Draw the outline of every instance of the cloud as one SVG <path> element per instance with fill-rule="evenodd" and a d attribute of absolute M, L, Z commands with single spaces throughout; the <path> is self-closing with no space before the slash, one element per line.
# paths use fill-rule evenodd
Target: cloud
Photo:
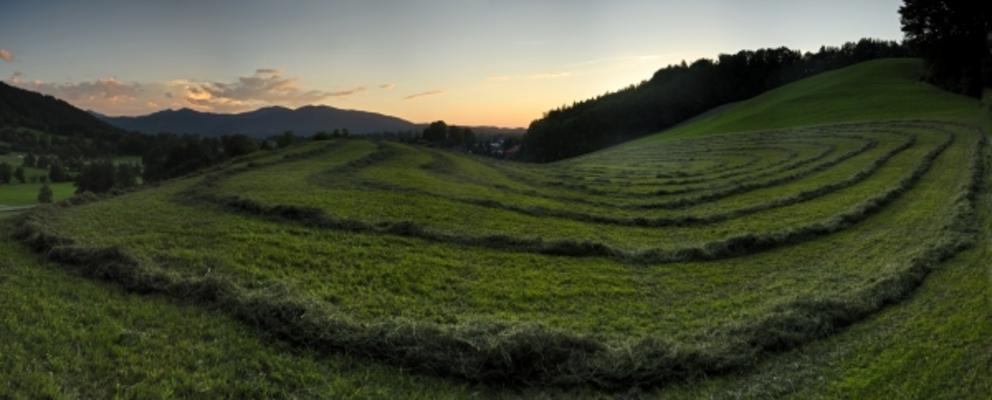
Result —
<path fill-rule="evenodd" d="M 2 60 L 6 62 L 12 62 L 14 58 L 13 53 L 8 50 L 2 49 L 0 49 L 0 60 Z"/>
<path fill-rule="evenodd" d="M 364 86 L 338 91 L 307 90 L 301 87 L 297 79 L 285 77 L 279 69 L 259 68 L 252 76 L 239 77 L 235 82 L 200 82 L 188 80 L 176 80 L 169 82 L 187 102 L 200 108 L 209 111 L 238 112 L 269 105 L 278 105 L 294 107 L 317 103 L 331 97 L 347 97 L 366 90 Z"/>
<path fill-rule="evenodd" d="M 366 90 L 365 86 L 360 86 L 354 88 L 340 91 L 330 92 L 329 91 L 328 95 L 334 97 L 340 97 L 349 96 Z"/>
<path fill-rule="evenodd" d="M 575 73 L 570 71 L 560 71 L 558 72 L 548 72 L 519 75 L 496 75 L 487 77 L 487 80 L 496 81 L 504 81 L 524 79 L 529 80 L 543 80 L 565 78 L 575 75 Z"/>
<path fill-rule="evenodd" d="M 568 64 L 565 67 L 583 67 L 604 64 L 610 64 L 614 65 L 618 64 L 623 65 L 643 62 L 654 61 L 664 58 L 666 55 L 670 56 L 678 53 L 672 53 L 670 54 L 656 54 L 638 55 L 620 56 L 600 58 L 581 61 Z"/>
<path fill-rule="evenodd" d="M 563 72 L 552 72 L 532 74 L 527 76 L 528 79 L 536 80 L 551 79 L 563 78 L 572 76 L 574 74 L 571 72 L 565 71 Z"/>
<path fill-rule="evenodd" d="M 421 92 L 409 95 L 403 98 L 403 100 L 410 100 L 423 97 L 429 96 L 440 95 L 446 92 L 442 90 L 432 90 L 430 91 Z"/>
<path fill-rule="evenodd" d="M 8 79 L 10 83 L 75 103 L 96 102 L 106 102 L 117 103 L 132 100 L 141 95 L 143 88 L 141 84 L 134 82 L 121 82 L 114 78 L 108 78 L 72 83 L 57 83 L 34 80 L 28 82 L 22 81 L 23 74 L 16 72 Z"/>
<path fill-rule="evenodd" d="M 388 90 L 392 90 L 395 86 L 394 84 L 390 83 L 386 83 L 378 86 L 381 89 Z"/>
<path fill-rule="evenodd" d="M 342 99 L 368 90 L 367 86 L 357 86 L 335 91 L 312 90 L 302 87 L 297 79 L 284 76 L 279 69 L 259 68 L 252 75 L 237 78 L 225 82 L 185 79 L 151 82 L 126 82 L 111 78 L 69 83 L 58 83 L 27 79 L 21 72 L 15 72 L 5 79 L 8 83 L 63 99 L 80 108 L 90 109 L 109 115 L 131 115 L 146 114 L 167 107 L 178 108 L 187 107 L 210 112 L 241 112 L 274 105 L 294 107 L 318 103 L 326 99 Z"/>
<path fill-rule="evenodd" d="M 515 74 L 495 75 L 489 76 L 485 79 L 491 81 L 534 80 L 546 80 L 566 78 L 587 74 L 593 71 L 601 71 L 625 67 L 643 63 L 654 62 L 664 57 L 664 55 L 656 54 L 649 54 L 646 55 L 620 56 L 592 59 L 570 63 L 560 66 L 561 70 L 545 72 L 525 74 Z"/>
<path fill-rule="evenodd" d="M 112 77 L 72 83 L 60 83 L 37 80 L 27 80 L 22 72 L 14 72 L 5 80 L 8 84 L 49 95 L 67 101 L 80 108 L 94 110 L 104 113 L 139 113 L 148 111 L 146 100 L 147 95 L 152 92 L 157 93 L 161 85 L 145 84 L 134 82 L 124 82 Z"/>

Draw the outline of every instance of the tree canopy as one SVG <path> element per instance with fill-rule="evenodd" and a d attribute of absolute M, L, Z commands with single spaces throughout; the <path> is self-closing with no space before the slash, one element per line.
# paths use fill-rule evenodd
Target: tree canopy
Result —
<path fill-rule="evenodd" d="M 983 86 L 988 87 L 992 81 L 992 49 L 989 42 L 992 38 L 992 1 L 954 0 L 905 0 L 899 11 L 901 16 L 902 28 L 908 43 L 917 54 L 924 58 L 927 68 L 924 79 L 950 90 L 971 96 L 980 97 Z"/>
<path fill-rule="evenodd" d="M 817 53 L 803 53 L 783 47 L 770 49 L 746 50 L 733 54 L 722 54 L 716 60 L 700 59 L 690 64 L 684 62 L 658 70 L 650 79 L 620 90 L 549 111 L 542 118 L 532 122 L 524 139 L 524 153 L 533 161 L 546 162 L 570 157 L 589 152 L 642 135 L 662 130 L 720 105 L 749 98 L 771 89 L 818 73 L 872 59 L 886 57 L 901 57 L 909 55 L 907 49 L 895 42 L 863 39 L 837 47 L 821 47 Z"/>

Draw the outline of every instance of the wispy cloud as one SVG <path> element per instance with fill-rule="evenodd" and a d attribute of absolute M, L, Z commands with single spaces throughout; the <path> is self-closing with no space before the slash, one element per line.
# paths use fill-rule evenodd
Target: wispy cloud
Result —
<path fill-rule="evenodd" d="M 144 89 L 141 84 L 134 82 L 122 82 L 112 77 L 74 83 L 60 83 L 46 82 L 38 80 L 24 81 L 20 72 L 16 72 L 8 79 L 9 83 L 54 96 L 72 102 L 103 102 L 118 103 L 132 100 L 140 96 Z"/>
<path fill-rule="evenodd" d="M 395 86 L 394 84 L 390 83 L 383 83 L 385 84 L 381 84 L 378 86 L 380 89 L 387 90 L 392 90 Z"/>
<path fill-rule="evenodd" d="M 584 67 L 602 64 L 627 64 L 651 61 L 655 61 L 663 58 L 667 55 L 657 54 L 649 54 L 647 55 L 639 55 L 621 56 L 598 58 L 570 63 L 565 65 L 565 67 Z"/>
<path fill-rule="evenodd" d="M 181 108 L 188 107 L 210 112 L 240 112 L 272 105 L 295 107 L 317 103 L 330 98 L 342 99 L 367 90 L 366 86 L 358 86 L 335 91 L 327 91 L 304 88 L 297 79 L 285 77 L 279 69 L 259 68 L 252 75 L 240 77 L 226 82 L 177 79 L 161 82 L 123 82 L 111 77 L 88 81 L 60 83 L 28 79 L 20 72 L 13 73 L 5 79 L 10 84 L 47 94 L 66 100 L 78 107 L 95 110 L 108 115 L 132 115 L 153 112 L 165 107 Z"/>
<path fill-rule="evenodd" d="M 136 113 L 150 111 L 146 104 L 146 97 L 151 93 L 160 93 L 162 85 L 133 82 L 124 82 L 112 77 L 98 79 L 89 81 L 60 83 L 37 80 L 27 80 L 22 72 L 13 72 L 5 81 L 9 84 L 56 97 L 67 101 L 80 108 L 96 110 L 105 113 L 109 112 L 120 113 Z"/>
<path fill-rule="evenodd" d="M 340 98 L 350 96 L 366 90 L 364 86 L 338 91 L 309 90 L 301 87 L 297 78 L 284 77 L 281 70 L 269 68 L 260 68 L 252 75 L 237 78 L 235 82 L 200 82 L 185 80 L 172 81 L 173 86 L 179 88 L 185 99 L 189 103 L 210 111 L 237 112 L 268 105 L 278 105 L 294 107 L 316 103 L 331 97 Z"/>
<path fill-rule="evenodd" d="M 343 97 L 352 95 L 366 90 L 366 87 L 360 86 L 355 88 L 339 91 L 329 92 L 328 95 L 332 97 Z"/>
<path fill-rule="evenodd" d="M 545 80 L 569 78 L 595 71 L 612 68 L 617 68 L 662 59 L 663 55 L 638 55 L 636 56 L 624 56 L 600 58 L 575 62 L 562 65 L 559 70 L 522 74 L 509 74 L 488 76 L 486 79 L 492 81 L 537 80 Z"/>
<path fill-rule="evenodd" d="M 441 90 L 432 90 L 430 91 L 421 92 L 409 95 L 403 98 L 403 100 L 411 100 L 424 97 L 438 95 L 445 93 L 445 91 Z"/>
<path fill-rule="evenodd" d="M 545 72 L 528 74 L 510 75 L 496 75 L 487 77 L 487 80 L 496 81 L 523 80 L 543 80 L 565 78 L 570 77 L 575 75 L 575 72 L 569 71 L 558 71 L 556 72 Z"/>
<path fill-rule="evenodd" d="M 4 49 L 0 49 L 0 60 L 2 60 L 6 62 L 12 62 L 14 58 L 13 53 L 8 50 Z"/>

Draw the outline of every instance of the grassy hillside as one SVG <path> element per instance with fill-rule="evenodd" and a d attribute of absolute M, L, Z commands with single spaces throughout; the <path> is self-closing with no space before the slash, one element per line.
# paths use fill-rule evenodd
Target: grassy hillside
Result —
<path fill-rule="evenodd" d="M 243 158 L 195 176 L 109 199 L 36 210 L 13 224 L 18 239 L 57 264 L 5 271 L 0 274 L 44 273 L 54 286 L 122 287 L 141 296 L 111 291 L 114 306 L 162 310 L 163 320 L 187 315 L 211 334 L 193 334 L 157 320 L 101 316 L 97 325 L 121 324 L 149 339 L 149 351 L 164 351 L 166 338 L 189 339 L 189 353 L 171 354 L 161 368 L 134 361 L 134 374 L 94 366 L 93 379 L 168 396 L 184 389 L 185 369 L 209 351 L 216 357 L 242 357 L 268 375 L 241 380 L 225 366 L 201 367 L 212 395 L 243 395 L 247 386 L 265 389 L 256 397 L 315 397 L 350 394 L 369 397 L 594 397 L 599 395 L 664 396 L 677 398 L 876 397 L 884 393 L 910 398 L 988 397 L 992 324 L 988 267 L 980 261 L 990 254 L 988 202 L 988 156 L 977 103 L 915 82 L 918 61 L 882 59 L 794 83 L 652 137 L 550 165 L 512 164 L 397 143 L 349 139 L 309 144 Z M 33 361 L 53 348 L 42 343 L 5 360 L 10 370 L 48 371 L 64 377 L 67 370 Z M 109 392 L 76 380 L 56 380 L 45 390 L 98 398 Z M 30 338 L 45 326 L 7 323 Z M 126 346 L 106 359 L 132 365 Z M 92 337 L 98 348 L 115 348 L 106 337 Z M 3 311 L 9 321 L 28 313 L 16 308 Z M 22 250 L 17 261 L 34 266 Z M 109 296 L 96 288 L 86 296 Z M 84 283 L 83 276 L 110 283 Z M 103 315 L 100 307 L 81 314 Z"/>
<path fill-rule="evenodd" d="M 943 91 L 919 81 L 923 66 L 922 60 L 906 58 L 874 60 L 822 74 L 769 91 L 752 99 L 732 105 L 715 114 L 660 134 L 641 139 L 647 141 L 662 139 L 668 140 L 709 134 L 780 128 L 829 123 L 891 119 L 926 118 L 952 119 L 980 125 L 989 125 L 989 116 L 976 109 L 979 105 L 974 99 Z"/>

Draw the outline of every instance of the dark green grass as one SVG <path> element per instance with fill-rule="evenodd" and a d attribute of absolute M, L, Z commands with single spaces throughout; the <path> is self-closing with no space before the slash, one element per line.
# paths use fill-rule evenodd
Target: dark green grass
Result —
<path fill-rule="evenodd" d="M 82 241 L 80 245 L 119 246 L 145 260 L 164 263 L 168 269 L 196 275 L 209 268 L 212 274 L 229 275 L 245 286 L 277 281 L 287 285 L 295 292 L 311 294 L 366 318 L 384 314 L 431 320 L 454 327 L 454 332 L 470 329 L 474 320 L 533 321 L 586 334 L 611 330 L 612 342 L 641 346 L 628 340 L 648 334 L 651 340 L 674 341 L 687 353 L 742 354 L 740 348 L 781 346 L 776 342 L 748 342 L 764 323 L 791 315 L 791 298 L 815 293 L 822 301 L 861 304 L 861 286 L 844 282 L 884 281 L 901 274 L 929 250 L 913 241 L 912 236 L 950 234 L 942 230 L 957 213 L 947 194 L 959 192 L 954 187 L 967 182 L 971 172 L 948 167 L 958 159 L 968 159 L 974 141 L 965 135 L 907 192 L 864 223 L 825 238 L 785 249 L 717 263 L 680 264 L 636 269 L 616 265 L 607 274 L 615 283 L 591 280 L 604 265 L 601 260 L 580 261 L 563 258 L 521 256 L 497 251 L 467 251 L 457 246 L 395 241 L 387 236 L 326 232 L 320 229 L 285 227 L 285 223 L 247 220 L 209 207 L 181 207 L 167 190 L 137 193 L 74 208 L 52 227 Z M 563 278 L 572 284 L 583 284 L 587 293 L 563 298 L 558 292 L 522 291 L 538 282 L 550 289 L 561 285 Z M 434 254 L 448 266 L 428 277 L 423 266 L 435 263 L 422 257 Z M 831 253 L 808 265 L 797 265 L 792 261 L 809 254 Z M 785 340 L 786 345 L 828 332 L 817 329 Z M 340 291 L 357 288 L 371 291 L 375 298 Z M 362 247 L 382 248 L 389 242 L 390 253 L 366 252 Z M 127 212 L 127 204 L 141 204 L 140 215 Z M 341 270 L 341 263 L 357 262 L 356 269 Z M 643 289 L 624 297 L 618 295 L 638 285 Z M 534 379 L 556 381 L 561 377 L 537 375 Z M 622 376 L 605 384 L 611 386 L 631 378 Z M 668 318 L 658 321 L 658 309 L 664 309 Z M 663 374 L 644 382 L 672 379 Z M 875 269 L 861 270 L 863 264 L 880 266 Z M 602 319 L 589 319 L 591 309 Z M 866 311 L 841 311 L 856 316 Z M 301 260 L 297 254 L 308 254 L 314 257 Z M 356 308 L 358 300 L 372 301 Z M 612 298 L 606 305 L 599 299 Z M 461 370 L 446 373 L 468 374 Z M 742 281 L 753 282 L 741 288 Z M 474 276 L 466 281 L 464 273 Z"/>
<path fill-rule="evenodd" d="M 0 397 L 73 399 L 112 398 L 144 399 L 193 398 L 314 398 L 466 398 L 476 396 L 479 390 L 420 376 L 402 374 L 395 370 L 348 358 L 316 356 L 268 338 L 218 313 L 159 297 L 126 293 L 114 284 L 101 283 L 66 272 L 63 267 L 38 261 L 37 257 L 13 241 L 0 242 L 0 385 Z M 10 234 L 9 223 L 0 221 L 0 234 L 6 237 Z"/>
<path fill-rule="evenodd" d="M 850 160 L 796 180 L 714 201 L 712 212 L 720 212 L 718 204 L 756 204 L 763 193 L 771 201 L 872 171 L 853 182 L 793 204 L 763 211 L 737 221 L 755 221 L 767 212 L 766 228 L 842 213 L 841 198 L 849 208 L 882 195 L 876 210 L 836 231 L 822 232 L 794 244 L 715 261 L 632 265 L 613 258 L 557 256 L 456 240 L 435 240 L 415 235 L 417 225 L 383 225 L 366 231 L 307 223 L 308 217 L 345 214 L 358 221 L 379 221 L 397 206 L 395 217 L 445 227 L 444 232 L 473 233 L 487 229 L 486 214 L 508 211 L 419 194 L 365 186 L 353 176 L 396 159 L 376 152 L 391 146 L 362 141 L 334 142 L 325 153 L 310 145 L 288 150 L 302 155 L 284 160 L 283 153 L 268 154 L 222 166 L 209 173 L 95 203 L 34 213 L 33 229 L 72 239 L 73 247 L 26 236 L 74 272 L 111 281 L 140 292 L 163 293 L 212 309 L 219 318 L 233 317 L 255 332 L 276 336 L 267 348 L 277 350 L 288 344 L 334 371 L 336 359 L 373 366 L 364 383 L 384 390 L 369 397 L 395 397 L 406 388 L 413 396 L 466 397 L 478 389 L 480 396 L 575 398 L 595 396 L 701 398 L 838 397 L 981 398 L 990 393 L 981 368 L 988 368 L 988 287 L 988 272 L 974 265 L 988 254 L 988 238 L 950 262 L 941 263 L 975 239 L 976 225 L 988 233 L 987 211 L 974 215 L 968 195 L 972 193 L 976 136 L 963 127 L 951 126 L 958 139 L 928 164 L 924 155 L 939 148 L 941 135 L 931 125 L 908 129 L 918 140 L 896 153 L 900 140 L 885 139 L 862 161 Z M 747 131 L 748 112 L 764 101 L 768 119 L 780 108 L 807 106 L 806 114 L 762 129 L 830 122 L 811 112 L 816 98 L 823 102 L 820 112 L 840 120 L 873 119 L 869 110 L 856 115 L 832 96 L 866 89 L 898 93 L 845 100 L 865 109 L 873 101 L 891 102 L 879 110 L 904 109 L 912 119 L 951 117 L 971 124 L 978 120 L 970 102 L 905 79 L 878 81 L 892 87 L 862 85 L 882 74 L 905 75 L 919 63 L 892 60 L 851 69 L 830 79 L 845 87 L 798 82 L 777 95 L 735 105 L 737 117 L 713 114 Z M 636 167 L 651 156 L 633 149 L 647 147 L 663 148 L 679 139 L 645 140 L 549 166 L 513 166 L 524 173 L 609 188 L 630 183 L 712 177 L 729 164 L 757 170 L 775 162 L 749 164 L 744 157 L 689 160 L 688 153 Z M 591 205 L 526 195 L 525 188 L 575 194 L 580 191 L 519 181 L 494 164 L 463 156 L 409 149 L 422 167 L 402 177 L 467 196 L 466 187 L 514 187 L 529 202 L 557 201 L 576 210 Z M 665 234 L 622 227 L 612 231 L 597 224 L 527 214 L 534 219 L 501 232 L 542 234 L 586 227 L 588 237 L 624 243 Z M 202 178 L 219 185 L 228 195 L 275 200 L 258 213 L 194 196 L 217 189 L 199 184 Z M 441 380 L 398 372 L 381 365 L 399 365 L 430 374 L 461 377 Z M 469 390 L 463 380 L 510 383 Z M 726 233 L 754 231 L 753 227 L 727 222 Z M 542 385 L 579 383 L 583 386 L 563 391 Z M 915 174 L 920 174 L 890 196 L 884 193 Z M 628 391 L 627 384 L 667 387 Z M 450 214 L 459 215 L 458 224 L 443 225 Z M 269 385 L 274 394 L 289 393 L 279 384 Z M 429 381 L 433 392 L 410 388 Z M 316 394 L 336 393 L 314 383 Z M 320 204 L 322 210 L 299 208 L 299 204 Z M 619 215 L 630 210 L 597 206 Z M 24 356 L 13 365 L 35 365 Z"/>
<path fill-rule="evenodd" d="M 637 259 L 650 252 L 661 252 L 672 256 L 650 256 L 649 260 L 680 259 L 673 254 L 687 253 L 689 249 L 710 247 L 729 241 L 743 233 L 775 235 L 786 230 L 801 230 L 803 226 L 823 224 L 849 209 L 894 185 L 906 174 L 912 173 L 912 167 L 942 139 L 940 134 L 929 133 L 920 140 L 920 146 L 900 155 L 861 185 L 838 191 L 814 200 L 815 204 L 802 203 L 718 223 L 699 226 L 673 227 L 666 229 L 609 226 L 540 215 L 527 215 L 502 208 L 485 207 L 486 203 L 469 201 L 457 202 L 448 197 L 386 188 L 380 190 L 364 188 L 348 180 L 345 174 L 333 175 L 346 183 L 326 190 L 316 187 L 293 191 L 297 186 L 286 176 L 319 168 L 305 165 L 307 161 L 294 163 L 273 171 L 265 169 L 232 178 L 220 193 L 257 200 L 270 205 L 280 204 L 322 208 L 334 217 L 349 220 L 367 221 L 371 225 L 401 221 L 411 221 L 430 231 L 436 231 L 468 241 L 486 242 L 486 239 L 470 239 L 486 235 L 500 235 L 534 241 L 535 236 L 547 242 L 566 240 L 589 243 L 598 243 L 630 254 L 620 256 Z M 412 186 L 433 188 L 435 194 L 443 193 L 445 187 L 449 188 L 450 196 L 464 196 L 477 191 L 473 186 L 463 187 L 453 183 L 434 179 L 415 169 L 401 167 L 410 164 L 400 159 L 395 161 L 396 167 L 379 172 L 379 176 L 398 184 L 403 181 Z M 851 176 L 900 143 L 895 142 L 839 169 L 839 176 Z M 766 191 L 742 206 L 756 205 L 774 198 Z M 500 197 L 498 192 L 492 192 L 487 200 L 499 199 L 504 204 L 519 204 L 519 199 Z M 821 185 L 836 178 L 814 179 L 807 187 Z M 458 239 L 445 236 L 438 240 L 453 241 Z M 521 235 L 522 227 L 526 227 L 527 235 Z M 408 149 L 410 156 L 420 155 Z M 792 194 L 788 189 L 778 193 Z M 315 159 L 310 164 L 323 162 Z M 801 186 L 797 191 L 808 190 Z"/>
<path fill-rule="evenodd" d="M 24 184 L 16 183 L 10 184 L 0 184 L 0 216 L 12 212 L 7 210 L 20 210 L 26 207 L 33 206 L 38 204 L 38 195 L 42 184 L 38 183 L 28 183 Z M 71 183 L 56 183 L 50 185 L 53 192 L 53 200 L 58 201 L 68 198 L 73 195 L 75 191 L 75 186 Z"/>

